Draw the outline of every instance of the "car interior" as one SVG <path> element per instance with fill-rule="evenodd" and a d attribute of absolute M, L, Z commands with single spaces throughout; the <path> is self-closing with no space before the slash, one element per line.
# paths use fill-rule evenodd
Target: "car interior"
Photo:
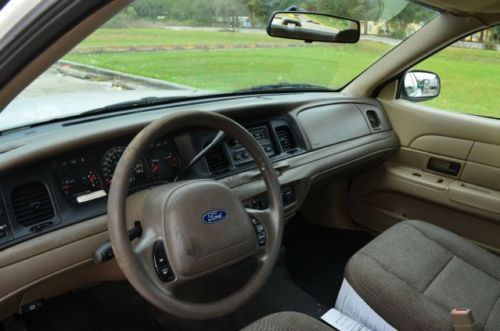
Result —
<path fill-rule="evenodd" d="M 488 51 L 458 46 L 481 44 L 466 40 L 484 32 L 500 45 L 500 3 L 495 0 L 396 0 L 432 12 L 428 19 L 366 65 L 354 55 L 343 64 L 359 61 L 360 69 L 337 88 L 311 85 L 314 80 L 289 85 L 285 80 L 266 87 L 237 85 L 227 76 L 207 73 L 214 82 L 234 84 L 235 89 L 216 93 L 201 84 L 184 89 L 182 80 L 165 83 L 154 71 L 144 82 L 133 72 L 113 73 L 130 53 L 145 54 L 138 45 L 132 52 L 121 49 L 118 38 L 108 69 L 97 69 L 107 52 L 92 37 L 129 7 L 139 16 L 142 12 L 128 0 L 26 1 L 0 1 L 0 147 L 0 330 L 352 330 L 329 322 L 323 317 L 333 308 L 340 310 L 338 297 L 347 284 L 369 309 L 357 316 L 344 315 L 364 325 L 363 330 L 500 330 L 500 120 L 499 85 L 500 47 Z M 330 70 L 319 55 L 323 47 L 359 47 L 386 37 L 367 37 L 368 23 L 334 9 L 347 2 L 332 0 L 332 12 L 321 11 L 320 4 L 328 1 L 315 0 L 273 5 L 261 35 L 286 44 L 298 67 L 278 70 L 299 70 L 302 51 L 309 51 L 317 73 Z M 462 68 L 488 66 L 488 84 L 478 84 L 456 65 L 433 69 L 441 53 L 466 53 Z M 218 55 L 226 51 L 247 51 L 245 45 L 199 47 L 190 41 L 188 51 L 159 46 L 152 53 Z M 120 80 L 135 88 L 121 88 L 135 99 L 108 99 L 104 79 L 89 77 L 113 74 L 114 89 Z M 41 88 L 44 96 L 25 96 L 41 78 L 55 72 L 70 73 L 66 79 Z M 81 97 L 57 95 L 56 90 L 70 87 L 82 74 L 91 91 Z M 475 92 L 490 91 L 484 104 L 491 114 L 474 113 Z M 279 51 L 281 46 L 263 46 L 256 41 L 248 50 Z M 466 110 L 436 103 L 441 98 L 453 99 Z M 173 66 L 190 66 L 188 55 L 181 55 Z M 387 325 L 379 327 L 362 314 L 373 314 Z M 264 1 L 251 2 L 250 21 Z M 212 31 L 194 27 L 191 38 Z M 485 51 L 489 62 L 481 62 L 473 55 Z M 450 93 L 473 87 L 470 95 Z M 152 58 L 143 58 L 137 65 L 143 69 Z M 446 70 L 454 72 L 460 81 L 448 78 Z M 148 83 L 156 89 L 146 90 L 136 86 Z M 243 62 L 249 68 L 244 74 L 249 76 L 253 63 Z M 272 61 L 287 61 L 282 54 Z M 221 1 L 221 9 L 234 3 Z M 392 1 L 382 0 L 388 9 Z M 212 61 L 233 61 L 222 57 Z"/>

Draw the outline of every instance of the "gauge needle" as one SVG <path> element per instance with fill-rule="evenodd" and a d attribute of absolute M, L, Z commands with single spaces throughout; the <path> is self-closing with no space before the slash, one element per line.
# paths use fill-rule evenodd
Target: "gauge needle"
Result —
<path fill-rule="evenodd" d="M 157 165 L 153 165 L 152 170 L 155 174 L 159 169 L 159 165 L 155 164 Z"/>

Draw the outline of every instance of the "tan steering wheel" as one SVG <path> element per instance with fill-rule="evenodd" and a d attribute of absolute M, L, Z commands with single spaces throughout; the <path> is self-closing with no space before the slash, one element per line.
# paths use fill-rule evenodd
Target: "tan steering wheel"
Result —
<path fill-rule="evenodd" d="M 179 111 L 168 115 L 153 122 L 142 130 L 127 147 L 117 165 L 109 192 L 108 205 L 108 227 L 114 253 L 119 265 L 132 286 L 147 300 L 162 310 L 182 318 L 195 319 L 210 319 L 225 315 L 237 309 L 250 299 L 264 285 L 271 273 L 279 253 L 284 227 L 282 202 L 279 183 L 274 170 L 267 156 L 253 136 L 244 128 L 232 120 L 220 114 L 197 111 Z M 129 180 L 136 162 L 154 141 L 165 135 L 183 128 L 196 126 L 221 130 L 241 143 L 253 157 L 263 177 L 268 193 L 269 207 L 265 210 L 245 209 L 237 195 L 228 187 L 214 180 L 191 180 L 157 186 L 147 191 L 142 207 L 142 235 L 134 246 L 129 241 L 126 222 L 126 205 Z M 174 289 L 179 285 L 253 256 L 258 260 L 256 270 L 244 286 L 230 295 L 218 301 L 203 303 L 188 302 L 175 296 Z"/>

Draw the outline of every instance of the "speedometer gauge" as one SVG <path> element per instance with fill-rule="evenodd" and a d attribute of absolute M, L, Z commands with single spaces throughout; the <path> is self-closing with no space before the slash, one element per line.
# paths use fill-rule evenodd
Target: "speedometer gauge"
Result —
<path fill-rule="evenodd" d="M 100 167 L 103 179 L 106 185 L 108 186 L 111 184 L 112 178 L 118 162 L 126 148 L 125 146 L 118 146 L 110 149 L 105 153 L 101 159 L 100 163 Z M 135 181 L 144 177 L 145 168 L 142 160 L 139 160 L 135 165 L 133 173 L 130 178 L 130 183 L 134 183 Z"/>

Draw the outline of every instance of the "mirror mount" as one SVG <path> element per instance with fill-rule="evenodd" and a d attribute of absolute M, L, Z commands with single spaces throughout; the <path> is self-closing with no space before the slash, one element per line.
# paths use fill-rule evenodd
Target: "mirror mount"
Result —
<path fill-rule="evenodd" d="M 421 102 L 433 99 L 440 95 L 441 83 L 439 76 L 433 72 L 421 70 L 408 70 L 402 77 L 400 84 L 400 97 L 409 101 L 416 102 Z"/>
<path fill-rule="evenodd" d="M 296 6 L 291 6 L 285 11 L 279 11 L 272 14 L 267 27 L 267 32 L 270 36 L 291 39 L 302 40 L 307 43 L 318 42 L 345 43 L 358 43 L 360 36 L 360 25 L 359 21 L 331 15 L 314 12 L 308 12 Z"/>
<path fill-rule="evenodd" d="M 299 7 L 296 5 L 292 5 L 290 6 L 283 11 L 286 12 L 306 12 L 308 11 L 304 9 Z"/>

